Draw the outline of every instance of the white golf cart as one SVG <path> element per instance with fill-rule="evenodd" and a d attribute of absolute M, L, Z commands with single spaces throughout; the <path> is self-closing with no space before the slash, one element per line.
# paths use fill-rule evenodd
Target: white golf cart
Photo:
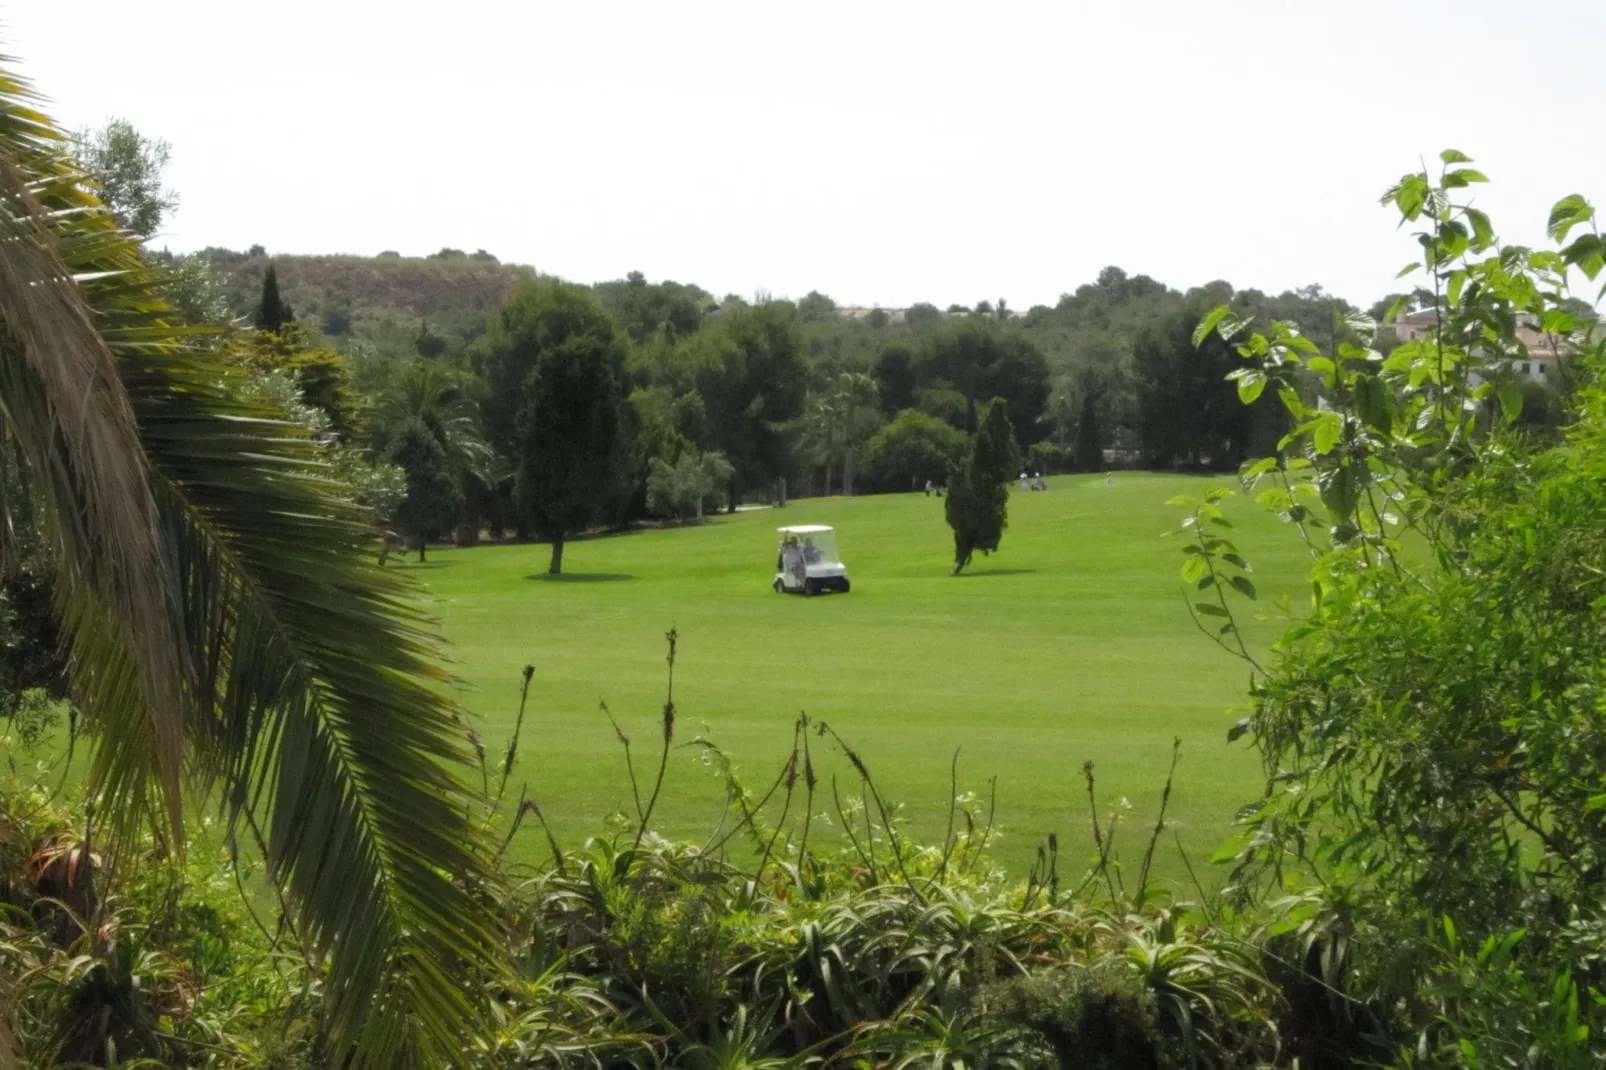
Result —
<path fill-rule="evenodd" d="M 780 541 L 773 589 L 778 593 L 799 593 L 814 595 L 827 591 L 849 592 L 850 585 L 845 566 L 838 555 L 832 527 L 819 525 L 798 525 L 779 528 Z"/>

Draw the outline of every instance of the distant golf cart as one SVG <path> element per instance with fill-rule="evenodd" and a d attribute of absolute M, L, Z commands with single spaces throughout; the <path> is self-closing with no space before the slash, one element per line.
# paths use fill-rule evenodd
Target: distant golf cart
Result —
<path fill-rule="evenodd" d="M 780 542 L 773 588 L 777 593 L 798 593 L 814 595 L 827 591 L 849 592 L 850 585 L 845 566 L 838 555 L 833 530 L 830 526 L 814 525 L 779 527 Z"/>

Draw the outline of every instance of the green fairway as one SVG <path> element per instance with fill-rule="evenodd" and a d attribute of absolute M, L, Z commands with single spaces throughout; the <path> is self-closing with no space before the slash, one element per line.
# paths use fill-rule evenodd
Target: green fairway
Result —
<path fill-rule="evenodd" d="M 1179 594 L 1178 508 L 1164 502 L 1229 480 L 1122 473 L 1111 488 L 1102 477 L 1057 477 L 1048 493 L 1012 494 L 1003 550 L 951 578 L 951 539 L 940 500 L 917 494 L 812 500 L 715 519 L 701 526 L 603 537 L 569 544 L 562 580 L 547 579 L 548 547 L 521 545 L 433 551 L 426 566 L 411 565 L 452 644 L 466 705 L 485 720 L 480 729 L 494 757 L 514 723 L 521 666 L 536 667 L 526 731 L 513 791 L 525 780 L 562 840 L 574 844 L 632 805 L 621 749 L 598 701 L 604 699 L 631 738 L 640 767 L 655 762 L 665 681 L 665 631 L 679 629 L 676 743 L 704 734 L 732 755 L 750 789 L 760 790 L 777 774 L 799 710 L 829 722 L 862 754 L 885 793 L 904 804 L 916 835 L 934 841 L 943 836 L 951 759 L 958 748 L 960 788 L 984 793 L 996 774 L 1000 858 L 1021 874 L 1042 835 L 1057 830 L 1073 865 L 1090 851 L 1082 762 L 1095 761 L 1101 808 L 1128 798 L 1134 808 L 1124 834 L 1129 865 L 1135 862 L 1159 798 L 1174 735 L 1185 741 L 1170 813 L 1194 860 L 1206 859 L 1226 833 L 1231 813 L 1260 790 L 1257 759 L 1243 743 L 1225 744 L 1248 672 L 1194 629 Z M 854 585 L 851 594 L 808 598 L 771 592 L 777 524 L 832 523 Z M 1228 502 L 1241 548 L 1255 565 L 1263 614 L 1273 614 L 1272 597 L 1301 588 L 1305 566 L 1292 533 L 1256 506 Z M 657 825 L 669 835 L 707 836 L 719 816 L 722 785 L 693 748 L 674 752 Z M 816 742 L 819 767 L 856 789 L 851 768 Z M 1262 647 L 1281 625 L 1250 619 L 1245 629 Z M 1181 873 L 1173 848 L 1159 864 L 1168 876 Z M 536 855 L 534 836 L 518 852 Z"/>

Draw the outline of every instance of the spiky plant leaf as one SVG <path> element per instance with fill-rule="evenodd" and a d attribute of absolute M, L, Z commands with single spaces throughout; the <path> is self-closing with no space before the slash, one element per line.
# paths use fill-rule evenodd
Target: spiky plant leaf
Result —
<path fill-rule="evenodd" d="M 125 741 L 114 761 L 100 763 L 98 775 L 113 782 L 134 781 L 160 790 L 171 831 L 182 834 L 180 783 L 184 741 L 180 704 L 181 664 L 166 608 L 168 599 L 157 539 L 157 517 L 131 408 L 118 380 L 118 369 L 73 273 L 71 262 L 83 253 L 125 242 L 112 222 L 76 184 L 79 176 L 61 155 L 62 137 L 32 105 L 35 96 L 27 84 L 0 67 L 0 428 L 16 482 L 28 491 L 28 502 L 7 502 L 6 542 L 17 523 L 39 523 L 57 563 L 57 596 L 71 646 L 72 684 L 81 704 L 113 719 Z"/>
<path fill-rule="evenodd" d="M 116 584 L 76 585 L 65 600 L 64 619 L 74 636 L 75 680 L 87 680 L 103 815 L 124 824 L 146 818 L 164 769 L 144 727 L 179 715 L 194 784 L 202 793 L 215 788 L 229 816 L 263 830 L 270 877 L 287 892 L 301 936 L 325 957 L 325 1020 L 349 1067 L 461 1064 L 474 1018 L 473 984 L 493 975 L 498 958 L 486 908 L 489 853 L 469 820 L 460 773 L 466 762 L 455 707 L 442 696 L 437 644 L 406 580 L 372 561 L 368 523 L 334 479 L 320 445 L 274 410 L 237 392 L 241 372 L 183 344 L 185 332 L 167 325 L 157 274 L 60 162 L 37 152 L 25 158 L 29 188 L 76 300 L 93 312 L 92 331 L 49 335 L 66 360 L 88 345 L 115 374 L 97 381 L 132 433 L 117 443 L 145 498 L 151 551 L 137 610 L 155 623 L 143 634 L 117 614 Z M 47 461 L 34 482 L 68 500 L 58 483 L 86 497 L 98 492 L 63 455 L 62 433 L 35 412 L 30 423 L 11 416 L 25 402 L 49 415 L 47 372 L 13 357 L 4 386 L 8 435 L 19 456 Z M 167 706 L 147 684 L 147 646 L 162 647 L 183 673 L 183 692 Z M 73 567 L 98 578 L 87 551 L 103 548 L 104 536 L 95 531 L 59 545 Z M 0 117 L 0 153 L 19 137 Z M 0 75 L 0 111 L 17 86 Z"/>

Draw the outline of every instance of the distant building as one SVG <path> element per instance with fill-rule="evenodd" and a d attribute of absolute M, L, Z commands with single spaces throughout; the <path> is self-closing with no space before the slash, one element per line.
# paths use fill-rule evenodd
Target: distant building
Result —
<path fill-rule="evenodd" d="M 1519 317 L 1515 334 L 1526 355 L 1509 361 L 1514 371 L 1536 382 L 1552 380 L 1558 373 L 1561 363 L 1576 354 L 1577 346 L 1570 336 L 1544 332 L 1534 317 L 1524 314 Z M 1437 315 L 1433 308 L 1400 314 L 1391 326 L 1395 336 L 1401 344 L 1429 337 L 1437 326 Z"/>
<path fill-rule="evenodd" d="M 905 309 L 884 309 L 877 307 L 865 307 L 851 306 L 836 308 L 837 315 L 845 319 L 858 320 L 867 320 L 877 311 L 883 312 L 887 317 L 887 324 L 892 325 L 902 325 L 905 321 Z"/>

